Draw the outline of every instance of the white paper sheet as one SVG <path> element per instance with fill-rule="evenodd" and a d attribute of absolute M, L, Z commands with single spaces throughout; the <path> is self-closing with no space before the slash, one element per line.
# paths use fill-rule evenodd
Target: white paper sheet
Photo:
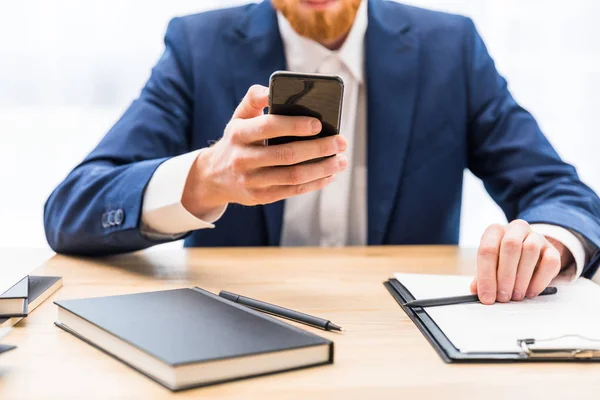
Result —
<path fill-rule="evenodd" d="M 592 339 L 600 339 L 600 287 L 587 279 L 580 279 L 571 284 L 558 284 L 558 293 L 554 295 L 544 296 L 519 302 L 499 303 L 489 306 L 478 303 L 464 304 L 425 308 L 427 312 L 457 349 L 463 352 L 503 352 L 512 353 L 521 351 L 516 342 L 520 339 L 532 338 L 539 340 L 577 334 Z M 396 274 L 395 276 L 413 295 L 416 299 L 442 297 L 470 294 L 468 288 L 473 277 L 412 274 Z M 581 346 L 587 345 L 582 341 Z"/>

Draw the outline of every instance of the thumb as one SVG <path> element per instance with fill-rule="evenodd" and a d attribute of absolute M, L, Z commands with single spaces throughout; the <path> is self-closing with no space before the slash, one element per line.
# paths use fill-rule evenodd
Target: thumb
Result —
<path fill-rule="evenodd" d="M 269 89 L 261 85 L 254 85 L 249 88 L 247 93 L 242 100 L 236 109 L 233 115 L 233 119 L 239 118 L 240 119 L 250 119 L 264 114 L 264 108 L 268 106 L 268 99 Z"/>
<path fill-rule="evenodd" d="M 477 282 L 476 278 L 474 278 L 470 285 L 470 290 L 472 294 L 477 294 Z"/>

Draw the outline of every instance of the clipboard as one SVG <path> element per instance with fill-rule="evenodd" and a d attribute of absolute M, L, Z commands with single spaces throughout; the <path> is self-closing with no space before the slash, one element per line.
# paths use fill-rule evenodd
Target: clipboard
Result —
<path fill-rule="evenodd" d="M 590 343 L 589 348 L 573 348 L 557 346 L 564 337 L 540 340 L 533 338 L 524 338 L 517 341 L 521 351 L 512 353 L 474 352 L 465 353 L 458 350 L 423 308 L 404 307 L 404 303 L 415 299 L 408 289 L 396 279 L 389 279 L 384 285 L 403 310 L 446 363 L 499 363 L 522 362 L 600 362 L 600 340 L 586 338 L 574 336 Z"/>

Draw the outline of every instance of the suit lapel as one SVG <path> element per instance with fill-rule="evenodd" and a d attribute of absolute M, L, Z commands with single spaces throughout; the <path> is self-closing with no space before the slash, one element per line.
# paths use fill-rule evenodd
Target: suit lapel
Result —
<path fill-rule="evenodd" d="M 378 0 L 370 0 L 369 9 L 369 23 L 366 36 L 366 52 L 368 123 L 367 148 L 368 178 L 368 245 L 384 244 L 392 212 L 399 195 L 398 190 L 403 170 L 403 166 L 411 135 L 416 98 L 419 81 L 419 45 L 416 34 L 410 29 L 410 24 L 405 20 L 398 5 Z"/>
<path fill-rule="evenodd" d="M 277 70 L 284 70 L 286 65 L 282 42 L 279 32 L 276 13 L 271 6 L 270 1 L 266 0 L 259 4 L 249 6 L 249 11 L 246 17 L 234 30 L 230 38 L 232 49 L 230 53 L 230 60 L 234 99 L 237 104 L 243 98 L 250 86 L 257 84 L 268 86 L 270 75 Z M 268 245 L 277 246 L 280 242 L 284 204 L 282 200 L 262 207 L 265 214 L 268 238 Z"/>

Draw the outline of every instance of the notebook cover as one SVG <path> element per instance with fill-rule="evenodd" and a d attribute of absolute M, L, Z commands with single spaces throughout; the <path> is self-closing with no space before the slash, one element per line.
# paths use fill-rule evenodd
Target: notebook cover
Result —
<path fill-rule="evenodd" d="M 197 363 L 320 345 L 329 345 L 330 352 L 329 364 L 333 362 L 333 346 L 332 342 L 263 314 L 228 301 L 201 289 L 183 289 L 86 299 L 58 301 L 56 304 L 144 352 L 173 367 L 193 363 Z M 58 321 L 57 326 L 92 344 Z M 211 382 L 193 386 L 211 385 L 220 382 Z M 176 340 L 165 340 L 165 338 L 176 338 Z M 110 354 L 119 360 L 118 355 Z"/>
<path fill-rule="evenodd" d="M 404 307 L 404 303 L 415 299 L 408 289 L 396 279 L 391 279 L 383 284 L 400 306 L 446 363 L 497 363 L 520 362 L 554 362 L 559 361 L 563 362 L 567 361 L 572 362 L 595 362 L 600 361 L 600 359 L 574 359 L 556 358 L 534 359 L 524 357 L 517 353 L 462 353 L 454 346 L 443 332 L 428 314 L 421 308 Z"/>
<path fill-rule="evenodd" d="M 29 276 L 29 283 L 28 292 L 29 290 L 28 302 L 30 305 L 35 302 L 38 298 L 44 294 L 55 284 L 62 279 L 61 277 L 49 276 Z"/>
<path fill-rule="evenodd" d="M 16 346 L 0 344 L 0 354 L 7 352 L 16 348 Z"/>
<path fill-rule="evenodd" d="M 45 276 L 28 276 L 28 311 L 31 312 L 36 308 L 31 306 L 37 299 L 48 291 L 54 284 L 62 279 L 61 277 Z M 22 317 L 0 317 L 0 327 L 12 327 L 22 319 Z"/>

